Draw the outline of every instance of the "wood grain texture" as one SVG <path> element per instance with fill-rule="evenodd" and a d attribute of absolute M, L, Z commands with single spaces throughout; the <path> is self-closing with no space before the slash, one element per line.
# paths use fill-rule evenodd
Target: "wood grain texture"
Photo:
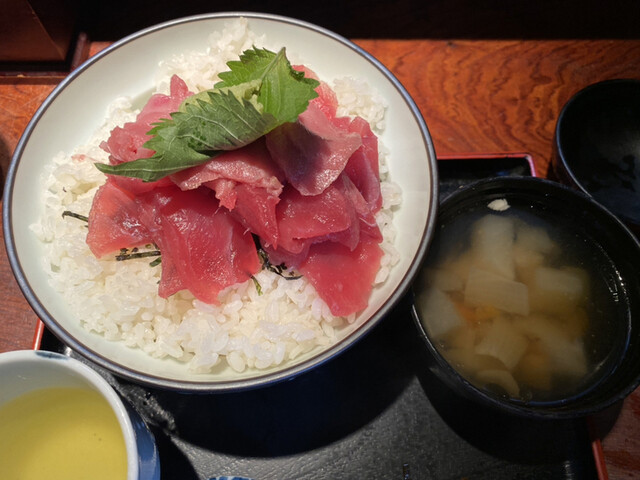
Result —
<path fill-rule="evenodd" d="M 0 352 L 25 349 L 31 349 L 38 319 L 23 296 L 14 277 L 8 262 L 4 242 L 0 247 L 0 282 L 3 294 L 0 303 Z"/>
<path fill-rule="evenodd" d="M 577 91 L 594 82 L 611 78 L 631 77 L 640 78 L 640 41 L 519 41 L 515 40 L 477 41 L 464 40 L 436 41 L 414 40 L 359 40 L 358 44 L 372 53 L 396 75 L 418 104 L 432 135 L 437 155 L 470 152 L 492 152 L 527 151 L 533 155 L 539 174 L 545 175 L 551 157 L 553 134 L 557 116 L 565 102 Z"/>
<path fill-rule="evenodd" d="M 0 83 L 0 166 L 2 173 L 3 184 L 6 176 L 11 157 L 20 138 L 30 120 L 47 96 L 54 88 L 55 84 Z"/>
<path fill-rule="evenodd" d="M 33 84 L 25 83 L 0 83 L 0 164 L 3 189 L 6 176 L 13 152 L 28 123 L 47 96 L 56 85 L 39 82 Z M 0 284 L 3 294 L 0 304 L 0 352 L 14 350 L 31 348 L 32 340 L 38 320 L 22 294 L 15 280 L 6 255 L 5 245 L 3 241 L 0 247 Z"/>
<path fill-rule="evenodd" d="M 553 136 L 556 119 L 564 103 L 576 92 L 591 83 L 612 78 L 640 78 L 640 40 L 362 40 L 355 41 L 390 69 L 412 96 L 427 122 L 438 155 L 469 153 L 527 152 L 532 155 L 539 175 L 546 176 L 552 152 Z M 31 117 L 54 87 L 53 83 L 40 80 L 31 83 L 23 79 L 18 83 L 0 82 L 0 165 L 5 176 L 11 155 Z M 640 478 L 640 392 L 636 390 L 624 403 L 615 423 L 602 440 L 605 463 L 611 479 Z M 0 308 L 0 352 L 30 347 L 34 333 L 36 318 L 23 297 L 11 273 L 3 247 L 0 256 L 0 279 L 4 295 Z M 91 46 L 92 55 L 107 45 L 108 41 Z"/>

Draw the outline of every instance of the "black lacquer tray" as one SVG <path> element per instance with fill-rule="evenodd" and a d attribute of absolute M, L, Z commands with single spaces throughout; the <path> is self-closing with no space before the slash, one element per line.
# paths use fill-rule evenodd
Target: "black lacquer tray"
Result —
<path fill-rule="evenodd" d="M 372 332 L 345 352 L 315 369 L 283 383 L 244 392 L 203 395 L 150 389 L 116 378 L 94 365 L 141 414 L 155 436 L 160 455 L 163 480 L 207 479 L 222 475 L 238 475 L 258 480 L 351 479 L 419 480 L 436 479 L 598 479 L 598 472 L 586 421 L 536 421 L 510 417 L 469 403 L 452 392 L 427 369 L 423 351 L 411 317 L 409 294 Z M 439 164 L 441 198 L 473 180 L 498 175 L 535 175 L 530 156 L 516 154 L 442 159 Z M 77 356 L 45 329 L 37 338 L 35 347 Z"/>

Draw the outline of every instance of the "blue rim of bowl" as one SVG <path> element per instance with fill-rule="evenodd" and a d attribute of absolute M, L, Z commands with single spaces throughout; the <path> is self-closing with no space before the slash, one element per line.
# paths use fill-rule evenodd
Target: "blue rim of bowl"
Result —
<path fill-rule="evenodd" d="M 447 385 L 453 389 L 458 388 L 461 383 L 467 397 L 483 405 L 505 411 L 513 415 L 534 417 L 541 419 L 558 420 L 585 417 L 601 411 L 622 400 L 640 386 L 640 369 L 632 381 L 607 400 L 603 400 L 593 405 L 564 410 L 563 407 L 571 405 L 574 400 L 579 400 L 583 395 L 574 396 L 556 401 L 527 403 L 514 401 L 493 395 L 481 388 L 474 385 L 455 369 L 442 355 L 426 331 L 414 302 L 411 307 L 411 314 L 413 322 L 417 329 L 422 342 L 427 348 L 427 352 L 436 363 L 439 371 L 445 370 L 447 374 L 436 374 Z M 457 197 L 469 190 L 476 190 L 496 182 L 509 182 L 514 185 L 508 188 L 513 191 L 517 184 L 545 184 L 550 187 L 582 199 L 604 214 L 608 219 L 613 224 L 640 250 L 640 241 L 623 221 L 589 195 L 585 193 L 554 181 L 537 177 L 496 177 L 478 180 L 457 191 L 453 192 L 443 199 L 440 205 L 455 201 Z M 629 330 L 626 345 L 631 341 Z M 595 387 L 589 387 L 588 391 Z"/>
<path fill-rule="evenodd" d="M 170 390 L 198 392 L 231 392 L 270 385 L 293 378 L 322 364 L 338 354 L 342 353 L 373 329 L 395 306 L 406 293 L 425 255 L 434 232 L 438 195 L 437 168 L 435 150 L 427 125 L 414 101 L 399 80 L 379 61 L 363 49 L 344 37 L 317 25 L 284 16 L 251 12 L 229 12 L 195 15 L 164 22 L 129 35 L 111 45 L 83 63 L 60 83 L 43 102 L 30 121 L 17 145 L 8 170 L 3 197 L 3 223 L 5 244 L 10 265 L 20 289 L 33 310 L 55 336 L 77 353 L 121 377 L 143 384 Z M 422 233 L 420 244 L 408 270 L 385 304 L 356 330 L 336 344 L 301 363 L 267 374 L 238 380 L 212 381 L 199 381 L 167 379 L 151 374 L 143 373 L 109 359 L 80 343 L 63 328 L 50 314 L 34 292 L 24 274 L 17 255 L 11 221 L 12 201 L 14 182 L 21 156 L 33 130 L 50 105 L 73 80 L 89 67 L 122 46 L 151 33 L 176 25 L 215 19 L 235 19 L 240 17 L 290 24 L 305 29 L 311 30 L 334 40 L 358 54 L 378 69 L 393 85 L 411 111 L 422 134 L 422 139 L 429 154 L 429 168 L 431 172 L 431 195 L 427 222 Z"/>

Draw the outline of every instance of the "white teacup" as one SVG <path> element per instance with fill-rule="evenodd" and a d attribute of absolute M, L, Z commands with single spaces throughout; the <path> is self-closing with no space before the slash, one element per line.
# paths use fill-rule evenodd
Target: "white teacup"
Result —
<path fill-rule="evenodd" d="M 0 413 L 4 407 L 9 408 L 12 401 L 20 402 L 19 397 L 26 399 L 35 395 L 34 391 L 38 390 L 42 393 L 51 388 L 79 388 L 85 391 L 96 392 L 105 400 L 117 419 L 124 441 L 126 460 L 126 480 L 154 480 L 160 478 L 160 464 L 157 450 L 153 436 L 136 411 L 120 397 L 104 378 L 91 368 L 79 361 L 61 354 L 43 351 L 24 350 L 0 353 Z M 9 467 L 5 465 L 0 467 L 0 471 Z M 34 441 L 34 451 L 38 448 Z M 61 478 L 68 478 L 63 474 Z M 51 479 L 56 477 L 46 476 Z"/>

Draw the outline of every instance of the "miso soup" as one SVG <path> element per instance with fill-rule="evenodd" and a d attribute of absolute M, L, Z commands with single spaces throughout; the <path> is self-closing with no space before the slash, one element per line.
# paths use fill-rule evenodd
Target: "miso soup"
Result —
<path fill-rule="evenodd" d="M 528 206 L 511 205 L 502 201 L 473 209 L 442 221 L 426 262 L 416 283 L 416 310 L 424 327 L 438 350 L 456 370 L 473 384 L 494 394 L 508 397 L 517 402 L 546 403 L 575 396 L 587 385 L 594 385 L 613 367 L 614 339 L 625 337 L 614 332 L 626 325 L 624 302 L 616 302 L 616 296 L 625 295 L 617 274 L 605 252 L 592 250 L 582 229 L 567 219 L 546 210 L 544 221 Z"/>

